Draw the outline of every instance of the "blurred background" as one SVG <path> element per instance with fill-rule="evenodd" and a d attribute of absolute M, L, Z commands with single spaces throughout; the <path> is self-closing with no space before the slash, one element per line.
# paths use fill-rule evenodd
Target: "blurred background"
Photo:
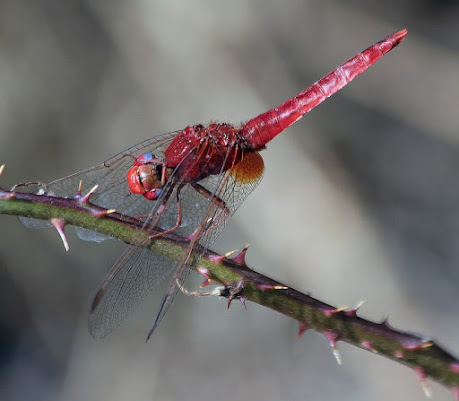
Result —
<path fill-rule="evenodd" d="M 225 229 L 214 249 L 222 253 L 251 244 L 247 263 L 256 270 L 338 307 L 366 300 L 360 316 L 377 322 L 388 314 L 394 327 L 432 337 L 454 354 L 459 355 L 459 187 L 457 180 L 459 169 L 459 7 L 457 1 L 270 1 L 172 1 L 4 0 L 0 2 L 0 164 L 7 164 L 0 183 L 5 189 L 18 182 L 37 180 L 48 181 L 99 163 L 142 140 L 195 123 L 245 121 L 291 97 L 364 48 L 405 26 L 409 31 L 406 41 L 356 80 L 273 141 L 263 153 L 266 165 L 265 178 Z M 13 217 L 0 215 L 0 399 L 5 400 L 243 400 L 418 400 L 424 397 L 411 369 L 345 344 L 339 344 L 344 366 L 338 366 L 324 337 L 312 331 L 297 339 L 298 324 L 284 316 L 250 303 L 246 312 L 237 302 L 227 314 L 225 300 L 188 298 L 180 294 L 158 330 L 147 344 L 144 340 L 155 315 L 153 295 L 115 332 L 103 340 L 92 340 L 87 330 L 87 312 L 95 290 L 123 247 L 115 240 L 100 244 L 82 242 L 69 230 L 70 250 L 67 254 L 54 230 L 27 230 Z M 450 392 L 433 382 L 434 400 L 452 400 Z"/>

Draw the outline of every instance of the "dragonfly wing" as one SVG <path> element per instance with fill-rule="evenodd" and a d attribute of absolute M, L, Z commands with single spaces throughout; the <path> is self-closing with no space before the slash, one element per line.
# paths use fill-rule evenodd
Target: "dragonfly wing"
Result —
<path fill-rule="evenodd" d="M 147 336 L 147 342 L 151 336 L 158 326 L 167 312 L 172 303 L 176 296 L 179 289 L 183 284 L 189 274 L 191 270 L 192 264 L 184 263 L 183 268 L 180 266 L 177 272 L 174 276 L 162 300 L 154 322 Z"/>
<path fill-rule="evenodd" d="M 38 219 L 34 218 L 30 218 L 19 216 L 18 218 L 21 223 L 27 228 L 32 229 L 42 229 L 44 228 L 51 227 L 51 223 L 48 221 Z"/>
<path fill-rule="evenodd" d="M 130 244 L 109 272 L 95 297 L 89 320 L 89 329 L 92 335 L 97 338 L 104 337 L 118 326 L 153 289 L 166 277 L 172 277 L 168 289 L 160 305 L 159 311 L 149 335 L 154 331 L 168 310 L 178 290 L 200 258 L 200 254 L 213 242 L 222 229 L 226 220 L 257 184 L 261 175 L 257 179 L 245 182 L 238 175 L 243 170 L 234 168 L 210 177 L 199 182 L 212 196 L 205 196 L 190 185 L 182 181 L 175 174 L 179 171 L 177 167 L 167 185 L 173 185 L 170 198 L 164 199 L 166 206 L 159 216 L 154 217 L 154 213 L 150 213 L 145 226 L 171 228 L 177 215 L 177 197 L 182 205 L 183 216 L 186 223 L 174 230 L 174 234 L 185 237 L 194 234 L 180 263 L 175 262 L 178 258 L 170 259 L 159 253 L 151 253 L 137 244 Z M 215 201 L 215 197 L 223 201 L 229 211 L 228 216 Z M 197 243 L 203 246 L 198 253 L 194 248 Z M 227 154 L 232 154 L 229 148 Z"/>
<path fill-rule="evenodd" d="M 156 286 L 173 273 L 176 262 L 160 254 L 153 254 L 145 248 L 129 245 L 107 275 L 97 293 L 92 306 L 89 318 L 89 331 L 94 338 L 103 338 L 120 325 Z"/>
<path fill-rule="evenodd" d="M 231 214 L 224 216 L 222 210 L 211 198 L 207 198 L 190 186 L 186 186 L 180 194 L 182 206 L 184 213 L 194 219 L 193 224 L 185 228 L 188 236 L 193 233 L 193 238 L 190 243 L 185 257 L 178 267 L 176 272 L 162 301 L 153 325 L 148 334 L 147 339 L 149 339 L 167 312 L 179 289 L 183 284 L 190 272 L 198 262 L 203 253 L 215 240 L 224 227 L 226 222 L 245 199 L 255 188 L 261 180 L 264 167 L 262 159 L 258 153 L 254 152 L 241 162 L 228 170 L 217 175 L 210 176 L 199 182 L 210 194 L 223 202 Z M 201 253 L 197 253 L 195 247 L 196 243 L 200 244 Z M 208 229 L 209 225 L 213 228 Z"/>
<path fill-rule="evenodd" d="M 20 185 L 18 189 L 36 193 L 43 193 L 53 196 L 72 198 L 76 196 L 81 182 L 81 191 L 83 195 L 89 191 L 96 185 L 99 186 L 89 200 L 94 204 L 109 209 L 116 209 L 117 212 L 133 217 L 150 214 L 158 202 L 150 201 L 141 196 L 131 195 L 126 178 L 126 173 L 133 164 L 134 158 L 143 153 L 151 153 L 161 160 L 164 156 L 164 151 L 176 135 L 176 131 L 161 136 L 157 136 L 142 142 L 113 157 L 100 165 L 92 167 L 45 184 L 39 184 L 33 183 Z M 20 217 L 19 219 L 27 228 L 41 228 L 50 227 L 49 223 L 44 221 L 41 223 L 35 219 Z M 101 236 L 91 236 L 84 232 L 80 234 L 77 230 L 79 236 L 84 240 L 101 241 Z"/>

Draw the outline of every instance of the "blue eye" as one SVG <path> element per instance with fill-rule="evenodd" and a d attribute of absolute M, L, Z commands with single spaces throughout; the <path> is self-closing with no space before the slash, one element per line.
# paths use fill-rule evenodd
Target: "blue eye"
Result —
<path fill-rule="evenodd" d="M 152 154 L 148 153 L 146 153 L 142 155 L 144 159 L 150 160 L 154 158 L 153 157 Z"/>

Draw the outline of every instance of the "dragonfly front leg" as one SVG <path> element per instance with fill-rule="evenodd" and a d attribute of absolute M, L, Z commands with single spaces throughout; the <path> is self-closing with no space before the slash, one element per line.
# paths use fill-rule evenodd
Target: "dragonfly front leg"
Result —
<path fill-rule="evenodd" d="M 177 211 L 177 215 L 176 222 L 174 226 L 151 236 L 148 238 L 152 239 L 163 235 L 171 232 L 175 230 L 181 226 L 182 222 L 182 207 L 180 197 L 179 195 L 180 191 L 180 187 L 176 192 Z M 157 221 L 167 208 L 170 201 L 171 194 L 170 194 L 164 198 L 162 203 L 159 207 L 157 213 L 156 211 L 156 216 L 159 216 L 155 220 L 154 225 L 156 225 Z"/>

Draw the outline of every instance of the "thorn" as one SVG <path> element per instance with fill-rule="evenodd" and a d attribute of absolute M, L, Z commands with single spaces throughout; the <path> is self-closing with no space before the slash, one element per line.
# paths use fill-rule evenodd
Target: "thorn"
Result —
<path fill-rule="evenodd" d="M 78 195 L 79 197 L 79 202 L 84 204 L 88 204 L 89 203 L 89 199 L 94 192 L 95 192 L 99 185 L 97 183 L 87 194 L 82 197 L 80 196 L 82 195 Z M 80 189 L 79 190 L 80 192 Z"/>
<path fill-rule="evenodd" d="M 116 210 L 114 209 L 105 209 L 107 210 L 91 211 L 91 213 L 92 215 L 98 218 L 101 218 L 105 216 L 116 212 Z"/>
<path fill-rule="evenodd" d="M 176 283 L 182 293 L 188 296 L 199 296 L 197 295 L 202 293 L 193 292 L 195 291 L 190 291 L 183 286 L 178 279 L 175 279 Z"/>
<path fill-rule="evenodd" d="M 211 281 L 212 280 L 206 279 L 205 279 L 203 283 L 200 285 L 200 289 L 201 288 L 208 286 L 212 284 Z"/>
<path fill-rule="evenodd" d="M 235 250 L 227 252 L 224 256 L 224 258 L 228 258 L 238 250 Z"/>
<path fill-rule="evenodd" d="M 5 192 L 1 191 L 5 194 L 0 194 L 0 199 L 4 199 L 7 200 L 15 198 L 16 195 L 15 192 Z"/>
<path fill-rule="evenodd" d="M 330 308 L 320 308 L 324 315 L 328 317 L 332 316 L 337 313 L 345 310 L 349 308 L 346 306 L 343 307 L 337 308 L 328 309 Z"/>
<path fill-rule="evenodd" d="M 60 218 L 52 218 L 50 221 L 51 223 L 58 232 L 60 236 L 64 246 L 64 247 L 67 252 L 69 250 L 69 246 L 66 235 L 64 229 L 66 225 L 66 223 L 64 219 Z"/>
<path fill-rule="evenodd" d="M 423 368 L 419 366 L 414 368 L 414 371 L 420 384 L 423 391 L 427 399 L 428 398 L 432 398 L 432 392 L 430 387 L 427 381 L 427 376 L 424 368 Z"/>
<path fill-rule="evenodd" d="M 389 317 L 390 316 L 386 315 L 381 322 L 380 325 L 386 327 L 386 328 L 390 328 L 389 321 L 388 323 L 389 319 Z"/>
<path fill-rule="evenodd" d="M 242 280 L 237 284 L 237 286 L 233 288 L 227 287 L 226 288 L 229 293 L 226 295 L 228 298 L 228 302 L 227 309 L 228 311 L 233 300 L 237 298 L 241 300 L 242 305 L 247 309 L 246 306 L 244 297 L 240 295 L 244 287 L 244 284 Z"/>
<path fill-rule="evenodd" d="M 395 351 L 394 355 L 395 357 L 400 359 L 404 358 L 404 355 L 403 351 L 399 350 L 397 351 Z"/>
<path fill-rule="evenodd" d="M 453 372 L 455 373 L 459 373 L 459 363 L 457 362 L 452 362 L 451 364 L 450 362 L 450 367 Z"/>
<path fill-rule="evenodd" d="M 215 263 L 219 263 L 225 259 L 225 255 L 209 255 L 209 257 L 208 257 L 210 261 Z"/>
<path fill-rule="evenodd" d="M 199 273 L 205 277 L 205 281 L 200 285 L 200 288 L 210 285 L 214 282 L 213 281 L 210 277 L 210 274 L 207 268 L 200 266 L 196 269 L 198 273 Z"/>
<path fill-rule="evenodd" d="M 228 299 L 227 307 L 227 311 L 228 311 L 231 305 L 233 300 L 237 298 L 237 300 L 238 298 L 245 309 L 246 310 L 247 310 L 246 301 L 245 303 L 245 298 L 241 296 L 238 297 L 234 296 L 230 296 Z"/>
<path fill-rule="evenodd" d="M 338 364 L 341 365 L 342 361 L 341 357 L 337 348 L 337 342 L 339 339 L 339 335 L 333 331 L 329 330 L 327 330 L 322 333 L 325 335 L 329 342 L 333 350 L 333 354 Z"/>
<path fill-rule="evenodd" d="M 221 292 L 224 287 L 218 287 L 209 292 L 205 292 L 191 291 L 187 289 L 180 283 L 178 279 L 177 278 L 176 282 L 181 292 L 186 295 L 189 296 L 201 297 L 206 296 L 220 296 Z"/>
<path fill-rule="evenodd" d="M 451 390 L 456 401 L 459 401 L 459 386 L 455 386 L 451 388 Z"/>
<path fill-rule="evenodd" d="M 260 284 L 259 284 L 255 284 L 255 286 L 259 289 L 263 291 L 268 290 L 285 290 L 289 288 L 287 286 L 279 285 Z"/>
<path fill-rule="evenodd" d="M 206 279 L 210 279 L 210 275 L 208 269 L 204 267 L 200 266 L 196 269 L 197 271 L 197 272 L 204 276 Z"/>
<path fill-rule="evenodd" d="M 228 300 L 227 306 L 227 310 L 228 312 L 231 305 L 232 301 L 234 298 L 230 297 Z"/>
<path fill-rule="evenodd" d="M 344 311 L 344 314 L 347 316 L 352 317 L 356 317 L 357 315 L 358 310 L 362 307 L 365 302 L 365 300 L 362 300 L 358 302 L 356 306 L 355 306 L 351 309 L 347 311 Z"/>
<path fill-rule="evenodd" d="M 365 349 L 370 350 L 373 352 L 377 352 L 376 351 L 373 347 L 370 341 L 366 340 L 365 340 L 361 342 L 361 346 Z"/>
<path fill-rule="evenodd" d="M 433 394 L 432 395 L 432 390 L 430 385 L 429 385 L 427 381 L 424 381 L 420 383 L 423 391 L 426 398 L 431 399 Z"/>
<path fill-rule="evenodd" d="M 403 349 L 404 348 L 408 350 L 416 350 L 428 348 L 432 346 L 434 341 L 430 340 L 417 338 L 414 338 L 414 339 L 402 342 Z"/>
<path fill-rule="evenodd" d="M 192 241 L 195 237 L 195 236 L 199 235 L 199 233 L 201 229 L 201 227 L 199 227 L 189 235 L 184 238 L 188 241 Z"/>
<path fill-rule="evenodd" d="M 237 295 L 240 294 L 244 287 L 244 284 L 243 280 L 240 280 L 235 288 L 233 288 L 233 295 Z"/>
<path fill-rule="evenodd" d="M 299 324 L 298 338 L 301 338 L 304 333 L 309 329 L 308 325 L 305 323 L 300 321 Z"/>
<path fill-rule="evenodd" d="M 244 248 L 238 255 L 233 258 L 232 257 L 232 261 L 238 264 L 243 266 L 247 266 L 246 264 L 245 257 L 250 244 L 247 244 Z"/>
<path fill-rule="evenodd" d="M 4 170 L 5 166 L 5 164 L 4 164 L 0 166 L 0 176 L 1 176 Z"/>

